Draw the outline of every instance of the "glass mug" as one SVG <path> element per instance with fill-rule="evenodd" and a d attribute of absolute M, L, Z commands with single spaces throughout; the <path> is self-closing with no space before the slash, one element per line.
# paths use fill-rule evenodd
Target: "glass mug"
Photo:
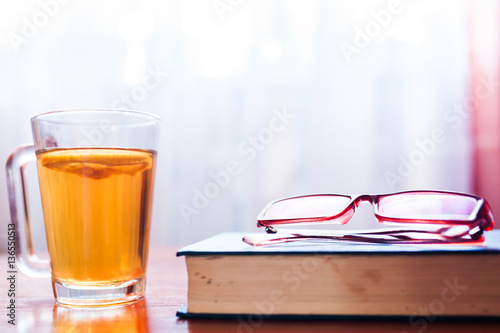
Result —
<path fill-rule="evenodd" d="M 8 159 L 7 166 L 8 189 L 12 222 L 16 225 L 18 235 L 16 245 L 17 263 L 21 270 L 30 276 L 51 276 L 53 291 L 56 301 L 61 304 L 80 306 L 105 305 L 129 302 L 142 298 L 145 291 L 145 279 L 147 263 L 159 117 L 150 114 L 125 110 L 70 110 L 49 112 L 31 118 L 34 146 L 19 147 Z M 35 160 L 36 159 L 48 251 L 51 263 L 39 259 L 34 252 L 25 184 L 24 168 L 27 163 Z"/>

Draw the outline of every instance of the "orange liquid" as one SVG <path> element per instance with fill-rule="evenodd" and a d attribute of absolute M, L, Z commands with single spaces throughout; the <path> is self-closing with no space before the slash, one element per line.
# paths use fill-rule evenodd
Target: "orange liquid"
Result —
<path fill-rule="evenodd" d="M 72 284 L 95 285 L 117 283 L 145 276 L 148 253 L 154 170 L 156 155 L 153 151 L 139 150 L 99 148 L 78 148 L 74 149 L 54 149 L 37 152 L 37 163 L 48 248 L 51 260 L 52 275 L 55 280 Z"/>

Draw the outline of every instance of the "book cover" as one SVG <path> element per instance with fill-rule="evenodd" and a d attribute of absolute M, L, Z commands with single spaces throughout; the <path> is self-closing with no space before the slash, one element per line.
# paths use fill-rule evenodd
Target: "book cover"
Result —
<path fill-rule="evenodd" d="M 494 230 L 489 232 L 485 232 L 485 242 L 471 243 L 429 244 L 406 244 L 402 245 L 392 244 L 371 244 L 355 242 L 342 242 L 332 241 L 324 242 L 308 241 L 273 245 L 269 246 L 255 247 L 242 242 L 242 238 L 250 233 L 238 232 L 230 232 L 222 233 L 182 248 L 177 252 L 177 256 L 194 255 L 255 255 L 296 254 L 309 254 L 313 253 L 324 254 L 386 253 L 391 254 L 424 253 L 479 253 L 483 254 L 488 253 L 500 253 L 500 230 Z"/>

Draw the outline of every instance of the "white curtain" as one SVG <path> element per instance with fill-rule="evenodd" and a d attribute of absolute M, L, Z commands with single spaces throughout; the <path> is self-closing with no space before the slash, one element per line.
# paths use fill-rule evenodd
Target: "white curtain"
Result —
<path fill-rule="evenodd" d="M 470 191 L 471 154 L 469 144 L 469 117 L 457 125 L 455 107 L 467 98 L 469 77 L 468 1 L 265 1 L 59 1 L 53 0 L 52 7 L 40 5 L 45 1 L 2 2 L 0 54 L 1 158 L 4 162 L 15 147 L 31 140 L 29 117 L 35 114 L 56 109 L 114 107 L 138 109 L 157 114 L 162 118 L 154 203 L 152 246 L 183 245 L 223 231 L 257 231 L 255 217 L 267 202 L 280 197 L 312 193 L 380 193 L 407 189 L 424 188 Z M 0 218 L 5 222 L 9 220 L 5 176 L 0 174 Z M 370 209 L 366 207 L 351 223 L 359 228 L 371 225 Z M 34 219 L 41 221 L 39 209 Z"/>

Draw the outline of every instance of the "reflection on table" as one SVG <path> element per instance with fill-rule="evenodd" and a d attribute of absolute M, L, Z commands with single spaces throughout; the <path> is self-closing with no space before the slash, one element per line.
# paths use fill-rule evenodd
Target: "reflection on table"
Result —
<path fill-rule="evenodd" d="M 104 332 L 115 333 L 149 332 L 149 325 L 147 304 L 145 298 L 135 303 L 127 305 L 119 306 L 84 308 L 76 308 L 54 305 L 53 310 L 53 332 Z"/>

